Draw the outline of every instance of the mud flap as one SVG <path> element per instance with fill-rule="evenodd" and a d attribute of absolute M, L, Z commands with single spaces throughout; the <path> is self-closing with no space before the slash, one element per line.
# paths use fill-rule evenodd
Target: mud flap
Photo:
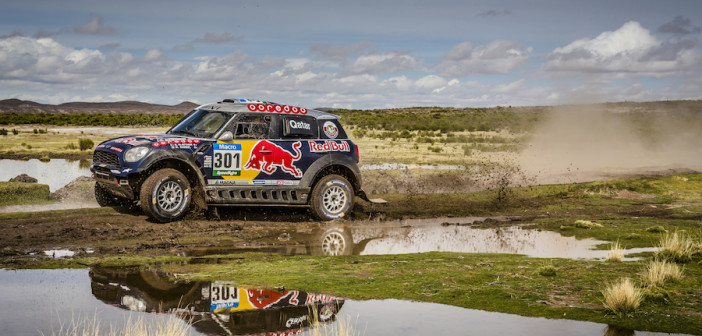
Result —
<path fill-rule="evenodd" d="M 387 204 L 387 201 L 383 199 L 379 198 L 369 199 L 366 194 L 363 190 L 360 190 L 356 195 L 365 201 L 375 204 Z"/>

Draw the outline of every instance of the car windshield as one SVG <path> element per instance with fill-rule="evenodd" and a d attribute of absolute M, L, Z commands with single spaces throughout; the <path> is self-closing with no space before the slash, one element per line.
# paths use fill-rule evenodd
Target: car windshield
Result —
<path fill-rule="evenodd" d="M 203 138 L 212 138 L 217 132 L 234 114 L 224 112 L 200 110 L 197 110 L 185 118 L 170 130 L 166 133 L 173 134 L 183 134 Z"/>

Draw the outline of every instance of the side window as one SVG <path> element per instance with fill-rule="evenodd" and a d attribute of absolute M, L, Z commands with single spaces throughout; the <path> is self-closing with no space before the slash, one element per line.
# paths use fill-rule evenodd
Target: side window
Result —
<path fill-rule="evenodd" d="M 285 116 L 282 123 L 283 132 L 282 134 L 284 138 L 303 138 L 312 139 L 318 137 L 318 129 L 316 119 L 312 117 L 306 116 Z"/>
<path fill-rule="evenodd" d="M 269 137 L 270 126 L 271 122 L 271 117 L 269 116 L 258 114 L 249 115 L 248 113 L 240 116 L 233 124 L 231 127 L 235 139 L 265 139 Z"/>

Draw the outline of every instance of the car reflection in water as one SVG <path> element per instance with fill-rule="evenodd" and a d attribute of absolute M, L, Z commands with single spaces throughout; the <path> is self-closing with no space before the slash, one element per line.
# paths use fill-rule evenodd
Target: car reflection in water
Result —
<path fill-rule="evenodd" d="M 172 313 L 192 322 L 194 328 L 200 332 L 209 335 L 293 335 L 302 333 L 303 329 L 316 321 L 327 322 L 335 320 L 337 313 L 344 303 L 343 299 L 327 295 L 287 290 L 268 290 L 241 288 L 230 282 L 189 282 L 185 283 L 169 281 L 166 276 L 148 268 L 110 268 L 100 267 L 90 269 L 91 287 L 93 295 L 98 299 L 108 304 L 132 311 L 152 313 Z"/>

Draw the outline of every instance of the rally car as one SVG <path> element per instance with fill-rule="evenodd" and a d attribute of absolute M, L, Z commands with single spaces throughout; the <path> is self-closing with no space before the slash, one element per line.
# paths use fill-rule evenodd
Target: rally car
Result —
<path fill-rule="evenodd" d="M 358 167 L 359 155 L 358 147 L 350 140 L 339 122 L 339 116 L 315 110 L 256 100 L 238 99 L 226 99 L 220 102 L 200 106 L 188 114 L 164 134 L 125 136 L 104 141 L 95 148 L 91 170 L 95 179 L 95 196 L 100 206 L 109 206 L 127 203 L 138 204 L 147 215 L 161 223 L 180 219 L 193 207 L 204 209 L 211 207 L 242 205 L 267 205 L 308 207 L 315 217 L 322 220 L 330 220 L 346 216 L 352 211 L 355 195 L 368 200 L 361 187 L 361 175 Z"/>

